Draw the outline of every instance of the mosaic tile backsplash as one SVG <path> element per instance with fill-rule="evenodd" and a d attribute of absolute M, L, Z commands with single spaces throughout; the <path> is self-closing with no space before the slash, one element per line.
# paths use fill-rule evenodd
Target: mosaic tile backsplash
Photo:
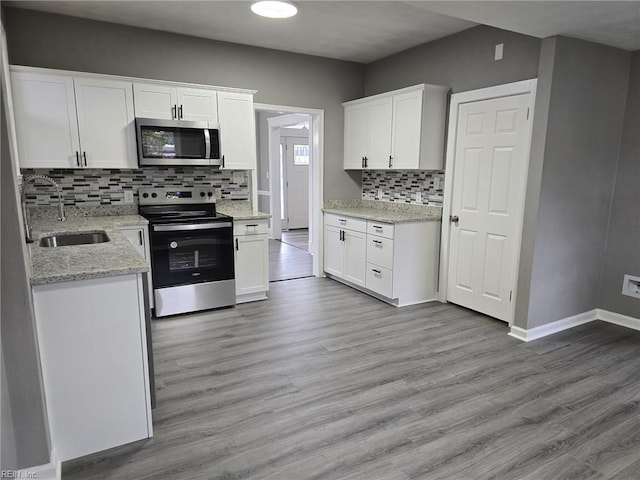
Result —
<path fill-rule="evenodd" d="M 138 204 L 138 196 L 137 192 L 139 188 L 178 186 L 190 187 L 207 185 L 219 190 L 218 198 L 234 200 L 249 200 L 248 176 L 246 171 L 221 171 L 206 167 L 146 167 L 133 170 L 113 169 L 24 169 L 20 172 L 25 176 L 33 174 L 44 174 L 50 176 L 60 185 L 63 197 L 63 202 L 67 205 L 76 205 L 89 206 L 125 204 L 125 191 L 133 192 L 133 203 Z M 57 200 L 55 189 L 47 184 L 38 182 L 28 185 L 26 193 L 27 206 L 56 204 Z"/>
<path fill-rule="evenodd" d="M 444 171 L 417 171 L 409 170 L 387 171 L 365 171 L 363 172 L 362 191 L 362 200 L 379 200 L 412 204 L 442 206 L 443 201 Z M 416 198 L 416 192 L 420 192 L 421 198 L 419 202 Z"/>

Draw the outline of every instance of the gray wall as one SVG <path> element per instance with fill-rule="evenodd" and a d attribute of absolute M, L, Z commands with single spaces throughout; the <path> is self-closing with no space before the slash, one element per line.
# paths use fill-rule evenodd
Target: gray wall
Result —
<path fill-rule="evenodd" d="M 40 371 L 30 290 L 25 261 L 24 241 L 19 218 L 19 208 L 6 127 L 4 103 L 2 101 L 0 166 L 1 184 L 1 215 L 2 221 L 0 262 L 2 266 L 0 277 L 1 290 L 0 327 L 2 343 L 2 458 L 1 470 L 31 467 L 49 463 L 49 447 Z"/>
<path fill-rule="evenodd" d="M 364 66 L 360 64 L 202 39 L 156 31 L 8 7 L 5 12 L 5 27 L 7 31 L 10 63 L 14 64 L 139 77 L 253 89 L 258 90 L 254 101 L 268 104 L 325 109 L 325 172 L 324 195 L 328 198 L 360 198 L 360 175 L 343 171 L 343 102 L 363 95 Z"/>
<path fill-rule="evenodd" d="M 531 328 L 597 308 L 602 270 L 602 261 L 609 218 L 611 198 L 624 118 L 630 53 L 621 50 L 579 40 L 557 37 L 555 47 L 546 133 L 533 250 L 526 328 Z M 524 318 L 516 318 L 516 325 L 523 326 Z"/>
<path fill-rule="evenodd" d="M 549 114 L 551 107 L 551 92 L 556 49 L 557 37 L 551 37 L 543 40 L 541 45 L 534 118 L 524 211 L 522 235 L 516 298 L 516 305 L 514 323 L 518 327 L 527 328 L 527 320 L 529 304 L 529 293 L 531 286 L 531 273 L 533 265 L 534 242 L 537 224 L 538 205 L 539 205 Z"/>
<path fill-rule="evenodd" d="M 630 274 L 640 277 L 640 50 L 633 54 L 629 79 L 629 87 L 621 148 L 613 197 L 606 250 L 604 258 L 599 307 L 614 312 L 640 318 L 640 299 L 621 295 L 623 274 Z"/>
<path fill-rule="evenodd" d="M 366 66 L 365 94 L 370 95 L 421 83 L 448 85 L 456 92 L 513 82 L 537 77 L 540 46 L 541 41 L 535 38 L 486 26 L 480 26 L 413 48 Z M 504 43 L 504 59 L 494 62 L 494 46 L 499 43 Z"/>

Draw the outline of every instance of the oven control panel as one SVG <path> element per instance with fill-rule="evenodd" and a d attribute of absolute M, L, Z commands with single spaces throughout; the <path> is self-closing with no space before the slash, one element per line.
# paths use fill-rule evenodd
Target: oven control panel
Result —
<path fill-rule="evenodd" d="M 178 186 L 166 188 L 142 188 L 138 190 L 139 200 L 140 205 L 155 205 L 178 204 L 191 204 L 216 203 L 213 187 L 180 187 Z"/>

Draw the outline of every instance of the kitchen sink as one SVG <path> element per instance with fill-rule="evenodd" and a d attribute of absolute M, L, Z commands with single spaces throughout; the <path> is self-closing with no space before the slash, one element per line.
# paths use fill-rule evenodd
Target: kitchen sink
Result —
<path fill-rule="evenodd" d="M 111 241 L 105 231 L 92 231 L 90 232 L 66 233 L 47 236 L 40 239 L 39 245 L 42 247 L 50 247 L 73 246 L 108 242 Z"/>

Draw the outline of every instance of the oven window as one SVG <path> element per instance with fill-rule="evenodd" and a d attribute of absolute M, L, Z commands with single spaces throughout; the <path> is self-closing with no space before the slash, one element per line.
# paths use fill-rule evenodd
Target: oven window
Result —
<path fill-rule="evenodd" d="M 169 239 L 168 249 L 169 255 L 169 270 L 172 272 L 181 272 L 200 269 L 201 268 L 213 268 L 217 265 L 216 258 L 216 254 L 217 250 L 213 241 L 208 241 L 198 238 L 187 238 L 175 238 Z"/>

